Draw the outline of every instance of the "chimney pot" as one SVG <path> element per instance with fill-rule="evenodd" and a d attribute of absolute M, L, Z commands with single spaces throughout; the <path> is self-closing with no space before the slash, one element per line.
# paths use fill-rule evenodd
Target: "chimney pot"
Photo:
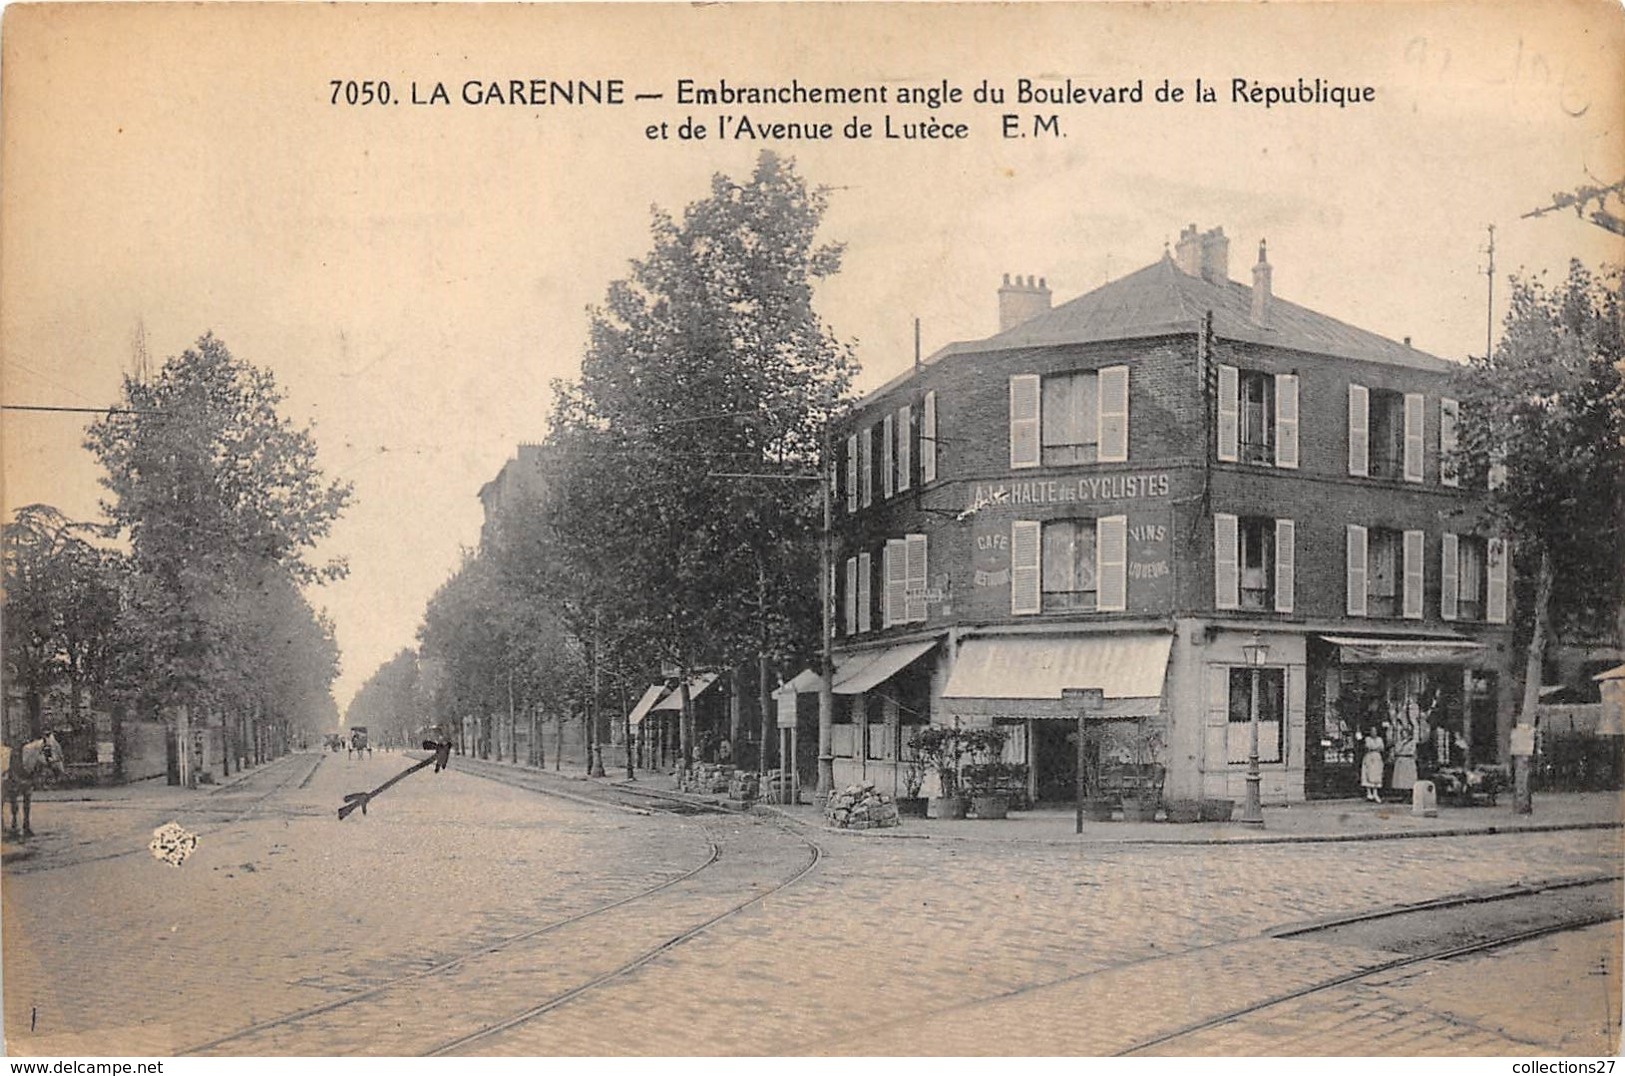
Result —
<path fill-rule="evenodd" d="M 1272 288 L 1272 268 L 1267 261 L 1266 252 L 1266 243 L 1261 240 L 1259 248 L 1259 258 L 1252 271 L 1253 279 L 1251 314 L 1252 320 L 1258 324 L 1266 324 L 1269 320 L 1273 303 Z"/>
<path fill-rule="evenodd" d="M 1037 316 L 1051 309 L 1051 293 L 1044 279 L 1031 275 L 1016 275 L 1013 284 L 1009 274 L 1005 274 L 1003 286 L 998 290 L 999 312 L 999 331 L 1004 332 Z"/>
<path fill-rule="evenodd" d="M 1210 283 L 1221 283 L 1228 280 L 1228 255 L 1229 241 L 1224 235 L 1222 227 L 1215 227 L 1200 237 L 1200 275 Z"/>
<path fill-rule="evenodd" d="M 1201 241 L 1195 224 L 1191 224 L 1181 231 L 1175 250 L 1175 260 L 1178 267 L 1188 275 L 1197 276 L 1201 271 Z"/>

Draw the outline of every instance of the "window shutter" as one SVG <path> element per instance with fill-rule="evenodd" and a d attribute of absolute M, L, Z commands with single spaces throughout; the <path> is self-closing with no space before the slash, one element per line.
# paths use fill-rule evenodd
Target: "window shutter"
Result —
<path fill-rule="evenodd" d="M 1294 609 L 1295 569 L 1295 522 L 1290 519 L 1277 519 L 1275 530 L 1275 611 L 1282 613 L 1292 613 Z"/>
<path fill-rule="evenodd" d="M 1422 530 L 1406 530 L 1403 535 L 1403 574 L 1402 617 L 1410 619 L 1422 619 L 1423 613 L 1425 538 Z"/>
<path fill-rule="evenodd" d="M 1365 616 L 1367 611 L 1367 531 L 1365 527 L 1351 524 L 1347 526 L 1346 553 L 1346 611 L 1349 616 Z"/>
<path fill-rule="evenodd" d="M 1217 459 L 1221 461 L 1236 461 L 1239 455 L 1239 371 L 1235 366 L 1218 365 L 1217 424 Z"/>
<path fill-rule="evenodd" d="M 884 498 L 890 498 L 896 490 L 895 481 L 894 449 L 895 443 L 895 417 L 889 412 L 883 417 L 882 430 L 882 447 L 881 460 L 882 492 Z"/>
<path fill-rule="evenodd" d="M 1101 517 L 1097 522 L 1096 560 L 1097 586 L 1097 610 L 1105 612 L 1126 610 L 1126 579 L 1127 545 L 1126 516 Z"/>
<path fill-rule="evenodd" d="M 1441 619 L 1454 622 L 1458 617 L 1458 538 L 1456 534 L 1446 532 L 1441 537 L 1441 580 L 1440 611 Z"/>
<path fill-rule="evenodd" d="M 907 577 L 906 572 L 906 541 L 902 539 L 888 539 L 885 548 L 885 591 L 883 617 L 883 627 L 891 627 L 905 622 Z"/>
<path fill-rule="evenodd" d="M 1488 571 L 1485 620 L 1491 623 L 1503 624 L 1507 622 L 1508 612 L 1508 549 L 1505 539 L 1491 539 L 1487 544 Z"/>
<path fill-rule="evenodd" d="M 1506 484 L 1507 477 L 1506 458 L 1506 451 L 1504 445 L 1495 448 L 1490 451 L 1488 464 L 1487 483 L 1489 489 L 1494 490 L 1500 488 Z"/>
<path fill-rule="evenodd" d="M 1440 481 L 1443 486 L 1459 487 L 1459 475 L 1458 462 L 1452 457 L 1459 445 L 1458 425 L 1459 419 L 1459 402 L 1453 399 L 1441 398 L 1440 403 Z"/>
<path fill-rule="evenodd" d="M 1102 462 L 1127 462 L 1129 449 L 1129 369 L 1126 365 L 1102 368 L 1098 374 L 1098 460 Z"/>
<path fill-rule="evenodd" d="M 867 507 L 873 503 L 873 426 L 865 426 L 861 432 L 861 497 L 863 506 Z"/>
<path fill-rule="evenodd" d="M 1214 604 L 1216 609 L 1235 609 L 1239 607 L 1239 554 L 1238 519 L 1234 514 L 1216 513 L 1214 517 Z"/>
<path fill-rule="evenodd" d="M 1041 522 L 1017 520 L 1011 522 L 1011 611 L 1013 615 L 1035 614 L 1041 612 Z"/>
<path fill-rule="evenodd" d="M 1425 410 L 1424 395 L 1416 393 L 1407 393 L 1404 397 L 1404 443 L 1403 474 L 1405 481 L 1418 482 L 1423 481 L 1424 461 L 1424 420 Z"/>
<path fill-rule="evenodd" d="M 848 557 L 845 563 L 844 621 L 846 635 L 851 636 L 857 634 L 857 613 L 858 563 L 856 557 Z"/>
<path fill-rule="evenodd" d="M 1350 383 L 1348 390 L 1348 473 L 1352 476 L 1367 476 L 1369 472 L 1369 397 L 1368 390 L 1363 386 Z"/>
<path fill-rule="evenodd" d="M 1009 380 L 1010 440 L 1010 467 L 1015 468 L 1037 467 L 1040 461 L 1040 428 L 1041 380 L 1039 375 L 1012 375 Z"/>
<path fill-rule="evenodd" d="M 904 405 L 899 409 L 897 417 L 897 465 L 896 488 L 898 492 L 907 491 L 911 486 L 913 424 L 912 419 L 912 409 L 910 405 Z"/>
<path fill-rule="evenodd" d="M 858 443 L 858 435 L 855 433 L 847 437 L 846 484 L 846 506 L 849 513 L 855 512 L 858 508 L 859 488 L 858 470 L 859 466 Z"/>
<path fill-rule="evenodd" d="M 927 536 L 923 534 L 909 534 L 905 538 L 906 552 L 906 601 L 905 622 L 919 622 L 927 619 Z"/>
<path fill-rule="evenodd" d="M 935 480 L 937 476 L 937 428 L 938 422 L 935 390 L 925 393 L 922 421 L 920 452 L 921 482 L 925 484 Z"/>
<path fill-rule="evenodd" d="M 1275 465 L 1280 468 L 1297 469 L 1299 464 L 1299 380 L 1297 375 L 1282 374 L 1275 377 L 1276 401 L 1276 444 Z"/>
<path fill-rule="evenodd" d="M 872 584 L 873 574 L 871 553 L 863 552 L 858 555 L 857 614 L 857 629 L 859 633 L 868 633 L 872 628 Z"/>

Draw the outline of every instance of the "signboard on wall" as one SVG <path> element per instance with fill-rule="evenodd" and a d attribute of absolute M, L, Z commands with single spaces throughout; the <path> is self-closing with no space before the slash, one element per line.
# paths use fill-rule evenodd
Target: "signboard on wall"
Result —
<path fill-rule="evenodd" d="M 1127 590 L 1130 607 L 1137 610 L 1162 610 L 1170 607 L 1173 581 L 1173 562 L 1171 526 L 1168 513 L 1159 512 L 1154 514 L 1128 514 L 1128 539 Z"/>

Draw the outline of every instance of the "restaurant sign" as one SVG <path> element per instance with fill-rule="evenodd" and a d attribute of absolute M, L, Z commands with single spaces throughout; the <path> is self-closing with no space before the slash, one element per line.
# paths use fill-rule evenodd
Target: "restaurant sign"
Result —
<path fill-rule="evenodd" d="M 987 483 L 978 483 L 972 487 L 969 502 L 959 518 L 967 518 L 987 508 L 1010 506 L 1062 504 L 1102 501 L 1116 501 L 1168 496 L 1170 479 L 1166 472 L 1141 474 L 1116 474 L 1091 477 Z"/>

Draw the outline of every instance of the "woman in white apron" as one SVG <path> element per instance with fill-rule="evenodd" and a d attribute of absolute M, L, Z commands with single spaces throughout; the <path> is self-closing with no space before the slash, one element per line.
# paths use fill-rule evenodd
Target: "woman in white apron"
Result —
<path fill-rule="evenodd" d="M 1380 790 L 1383 784 L 1384 766 L 1384 740 L 1376 728 L 1370 728 L 1365 734 L 1363 742 L 1364 751 L 1360 771 L 1360 782 L 1365 792 L 1366 799 L 1375 803 L 1381 803 Z"/>

